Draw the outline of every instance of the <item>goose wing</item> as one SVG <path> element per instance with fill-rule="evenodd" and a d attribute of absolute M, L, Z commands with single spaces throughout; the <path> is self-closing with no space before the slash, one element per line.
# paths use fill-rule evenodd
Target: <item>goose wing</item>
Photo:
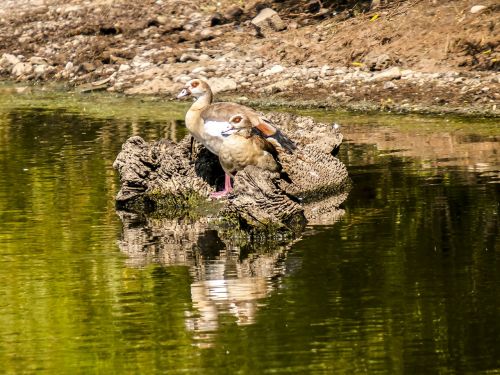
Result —
<path fill-rule="evenodd" d="M 263 137 L 276 142 L 289 153 L 292 153 L 296 148 L 295 143 L 282 132 L 277 126 L 254 110 L 246 106 L 235 103 L 225 102 L 221 102 L 212 104 L 201 113 L 201 117 L 205 123 L 210 122 L 227 122 L 232 115 L 239 113 L 248 117 L 253 126 L 259 133 Z"/>

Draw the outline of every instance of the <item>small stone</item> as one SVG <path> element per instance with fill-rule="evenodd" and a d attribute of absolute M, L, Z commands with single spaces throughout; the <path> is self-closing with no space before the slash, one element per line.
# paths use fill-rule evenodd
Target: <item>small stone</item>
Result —
<path fill-rule="evenodd" d="M 32 65 L 29 63 L 18 62 L 12 69 L 12 75 L 19 77 L 23 75 L 26 75 L 31 73 L 33 69 Z"/>
<path fill-rule="evenodd" d="M 209 79 L 208 82 L 214 94 L 225 91 L 232 91 L 237 89 L 237 83 L 234 79 L 228 78 L 215 77 Z"/>
<path fill-rule="evenodd" d="M 213 39 L 218 36 L 220 36 L 220 32 L 221 31 L 217 32 L 211 29 L 203 29 L 198 35 L 198 36 L 197 40 L 202 41 L 207 41 Z"/>
<path fill-rule="evenodd" d="M 13 55 L 12 54 L 4 53 L 0 59 L 0 66 L 4 67 L 8 67 L 13 66 L 20 62 L 20 59 Z"/>
<path fill-rule="evenodd" d="M 275 65 L 268 69 L 261 74 L 265 77 L 283 72 L 285 69 L 283 66 L 279 65 Z"/>
<path fill-rule="evenodd" d="M 391 81 L 388 81 L 384 83 L 383 88 L 386 89 L 393 90 L 391 89 L 396 89 L 397 87 L 397 85 Z"/>
<path fill-rule="evenodd" d="M 325 77 L 328 73 L 330 69 L 331 68 L 327 65 L 325 65 L 321 67 L 320 74 L 321 77 Z"/>
<path fill-rule="evenodd" d="M 253 19 L 252 19 L 251 23 L 261 31 L 267 30 L 280 31 L 284 30 L 287 27 L 285 23 L 278 14 L 277 12 L 270 8 L 266 8 L 261 10 L 257 16 Z"/>
<path fill-rule="evenodd" d="M 487 6 L 481 5 L 476 5 L 472 7 L 471 6 L 470 12 L 473 14 L 478 14 L 482 12 L 486 9 L 487 9 Z"/>
<path fill-rule="evenodd" d="M 46 65 L 36 65 L 34 69 L 35 76 L 38 78 L 42 77 L 47 71 L 48 66 Z"/>
<path fill-rule="evenodd" d="M 167 24 L 168 22 L 168 18 L 166 16 L 160 15 L 159 16 L 158 15 L 156 19 L 158 23 L 158 24 L 163 25 Z"/>
<path fill-rule="evenodd" d="M 35 56 L 34 56 L 29 59 L 29 61 L 30 63 L 36 65 L 45 65 L 47 64 L 47 60 L 41 57 Z"/>
<path fill-rule="evenodd" d="M 378 71 L 386 69 L 391 66 L 394 62 L 392 58 L 387 54 L 381 54 L 383 55 L 373 56 L 368 55 L 370 56 L 365 57 L 364 62 L 368 69 L 374 71 Z"/>
<path fill-rule="evenodd" d="M 398 67 L 395 67 L 388 69 L 374 75 L 371 79 L 371 81 L 385 81 L 389 80 L 400 79 L 402 74 L 401 73 L 401 69 Z"/>
<path fill-rule="evenodd" d="M 121 66 L 120 64 L 120 68 L 119 66 L 118 72 L 125 72 L 130 70 L 131 69 L 130 65 L 126 64 L 122 64 Z"/>
<path fill-rule="evenodd" d="M 199 56 L 189 53 L 184 53 L 180 56 L 179 61 L 182 62 L 194 61 L 198 61 L 200 60 Z"/>
<path fill-rule="evenodd" d="M 192 70 L 192 73 L 195 74 L 205 73 L 206 71 L 206 67 L 200 66 L 201 67 L 197 67 Z"/>
<path fill-rule="evenodd" d="M 191 80 L 192 78 L 190 76 L 182 74 L 183 75 L 176 76 L 173 81 L 177 83 L 179 82 L 181 83 L 185 83 Z"/>

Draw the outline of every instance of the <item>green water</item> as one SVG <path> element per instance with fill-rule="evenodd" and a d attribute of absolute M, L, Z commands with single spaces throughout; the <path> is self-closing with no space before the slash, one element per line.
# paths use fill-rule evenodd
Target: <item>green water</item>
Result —
<path fill-rule="evenodd" d="M 229 241 L 205 224 L 155 220 L 145 222 L 131 215 L 115 212 L 114 197 L 120 186 L 112 164 L 125 138 L 138 134 L 149 140 L 165 137 L 176 140 L 183 136 L 182 118 L 186 105 L 161 101 L 116 98 L 104 95 L 47 94 L 40 92 L 17 94 L 9 88 L 0 90 L 0 338 L 0 367 L 5 374 L 148 374 L 153 373 L 232 374 L 300 373 L 391 374 L 500 374 L 500 270 L 499 239 L 500 129 L 495 121 L 418 117 L 388 117 L 313 113 L 323 119 L 340 121 L 346 139 L 339 156 L 347 166 L 354 184 L 340 220 L 309 226 L 303 237 L 294 243 L 280 242 L 257 247 Z"/>

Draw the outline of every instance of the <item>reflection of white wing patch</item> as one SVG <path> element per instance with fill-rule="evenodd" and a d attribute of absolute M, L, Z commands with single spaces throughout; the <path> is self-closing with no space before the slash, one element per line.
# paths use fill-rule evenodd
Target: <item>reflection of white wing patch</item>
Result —
<path fill-rule="evenodd" d="M 230 123 L 226 122 L 211 121 L 207 121 L 204 125 L 205 132 L 209 135 L 217 137 L 222 137 L 222 132 L 229 130 L 231 127 Z"/>

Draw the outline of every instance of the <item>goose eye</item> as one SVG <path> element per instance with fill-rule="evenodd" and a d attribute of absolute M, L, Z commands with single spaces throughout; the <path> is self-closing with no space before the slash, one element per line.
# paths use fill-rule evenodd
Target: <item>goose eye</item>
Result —
<path fill-rule="evenodd" d="M 200 84 L 199 83 L 198 81 L 195 81 L 191 83 L 191 86 L 195 88 L 196 87 Z"/>
<path fill-rule="evenodd" d="M 233 122 L 238 123 L 240 123 L 241 119 L 241 117 L 235 117 L 233 120 Z"/>

